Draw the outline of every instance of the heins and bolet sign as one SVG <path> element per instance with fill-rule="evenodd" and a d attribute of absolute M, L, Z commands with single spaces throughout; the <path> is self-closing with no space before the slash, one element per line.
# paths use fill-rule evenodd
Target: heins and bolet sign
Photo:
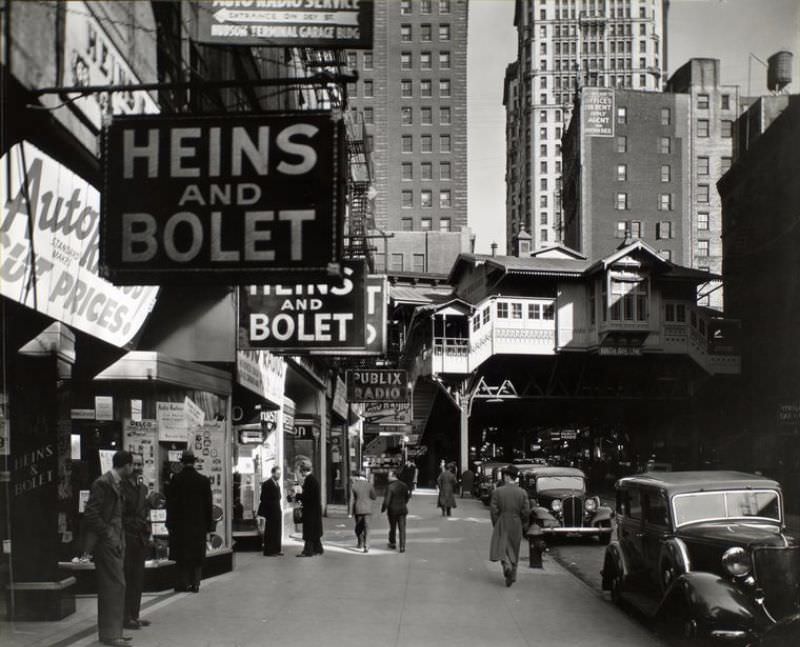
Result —
<path fill-rule="evenodd" d="M 334 120 L 328 112 L 225 117 L 115 117 L 105 136 L 105 184 L 101 246 L 102 260 L 116 282 L 162 283 L 188 276 L 230 282 L 242 282 L 278 271 L 320 271 L 340 258 L 339 214 L 343 203 L 338 181 L 341 170 L 341 120 Z"/>

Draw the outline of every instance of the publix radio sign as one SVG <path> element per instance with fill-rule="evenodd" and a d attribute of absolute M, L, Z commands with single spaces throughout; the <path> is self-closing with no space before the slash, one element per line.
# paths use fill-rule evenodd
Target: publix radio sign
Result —
<path fill-rule="evenodd" d="M 347 383 L 348 400 L 352 402 L 408 402 L 410 398 L 407 373 L 405 370 L 381 369 L 370 369 L 368 370 L 349 370 L 346 375 Z"/>

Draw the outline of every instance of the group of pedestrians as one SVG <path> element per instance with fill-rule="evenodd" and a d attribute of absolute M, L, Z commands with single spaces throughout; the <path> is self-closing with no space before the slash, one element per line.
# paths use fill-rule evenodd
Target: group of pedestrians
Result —
<path fill-rule="evenodd" d="M 93 554 L 97 580 L 98 634 L 101 644 L 122 647 L 131 645 L 132 637 L 123 635 L 123 629 L 138 630 L 151 624 L 140 616 L 141 599 L 144 583 L 145 565 L 150 539 L 150 524 L 149 513 L 153 501 L 141 479 L 143 464 L 142 456 L 121 449 L 112 456 L 112 468 L 93 482 L 85 510 L 85 519 L 87 531 L 85 550 Z M 181 457 L 183 470 L 174 476 L 167 490 L 167 525 L 170 535 L 170 558 L 176 561 L 176 591 L 198 591 L 206 545 L 206 534 L 214 529 L 210 480 L 194 470 L 195 457 L 191 451 L 184 451 Z"/>

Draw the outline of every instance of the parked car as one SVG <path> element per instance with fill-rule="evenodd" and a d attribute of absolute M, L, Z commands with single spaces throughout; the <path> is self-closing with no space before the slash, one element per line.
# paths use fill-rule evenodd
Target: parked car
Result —
<path fill-rule="evenodd" d="M 786 644 L 781 637 L 798 633 L 798 622 L 791 617 L 800 611 L 800 542 L 785 534 L 782 490 L 776 481 L 760 476 L 728 471 L 694 471 L 686 472 L 652 472 L 621 478 L 616 485 L 617 538 L 606 549 L 601 583 L 616 603 L 629 603 L 656 620 L 662 628 L 692 643 L 728 643 L 753 646 Z"/>
<path fill-rule="evenodd" d="M 480 463 L 478 475 L 476 479 L 477 488 L 476 497 L 480 499 L 486 506 L 490 504 L 491 494 L 500 478 L 500 471 L 509 463 L 492 461 Z"/>
<path fill-rule="evenodd" d="M 589 537 L 596 538 L 605 545 L 610 541 L 612 529 L 613 510 L 608 506 L 602 504 L 598 496 L 587 494 L 586 479 L 584 472 L 577 468 L 536 465 L 529 465 L 520 469 L 520 484 L 528 493 L 531 503 L 531 524 L 529 534 L 545 539 L 556 536 L 567 537 Z"/>

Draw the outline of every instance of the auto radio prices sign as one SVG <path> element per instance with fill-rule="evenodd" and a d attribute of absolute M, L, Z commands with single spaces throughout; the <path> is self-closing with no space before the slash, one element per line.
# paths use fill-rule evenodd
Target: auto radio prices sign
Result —
<path fill-rule="evenodd" d="M 198 23 L 197 38 L 200 42 L 225 45 L 357 49 L 371 49 L 373 45 L 373 0 L 218 0 L 206 2 L 196 2 Z"/>
<path fill-rule="evenodd" d="M 241 288 L 239 298 L 239 349 L 265 348 L 286 353 L 347 353 L 347 349 L 364 350 L 366 341 L 365 332 L 365 276 L 363 262 L 344 265 L 343 276 L 316 282 L 270 284 Z"/>
<path fill-rule="evenodd" d="M 0 192 L 5 202 L 0 218 L 0 294 L 10 299 L 118 347 L 128 345 L 144 323 L 156 300 L 158 288 L 135 286 L 120 288 L 102 279 L 98 272 L 99 263 L 100 195 L 94 187 L 29 143 L 18 143 L 0 158 Z"/>
<path fill-rule="evenodd" d="M 363 370 L 348 370 L 346 374 L 349 402 L 410 402 L 410 394 L 406 370 L 382 369 L 365 369 Z"/>
<path fill-rule="evenodd" d="M 291 113 L 218 117 L 115 117 L 106 133 L 104 149 L 105 183 L 101 256 L 115 281 L 122 283 L 134 281 L 149 283 L 202 279 L 233 283 L 254 282 L 276 272 L 321 271 L 340 258 L 341 241 L 340 216 L 344 211 L 340 175 L 343 170 L 342 121 L 325 112 Z"/>

